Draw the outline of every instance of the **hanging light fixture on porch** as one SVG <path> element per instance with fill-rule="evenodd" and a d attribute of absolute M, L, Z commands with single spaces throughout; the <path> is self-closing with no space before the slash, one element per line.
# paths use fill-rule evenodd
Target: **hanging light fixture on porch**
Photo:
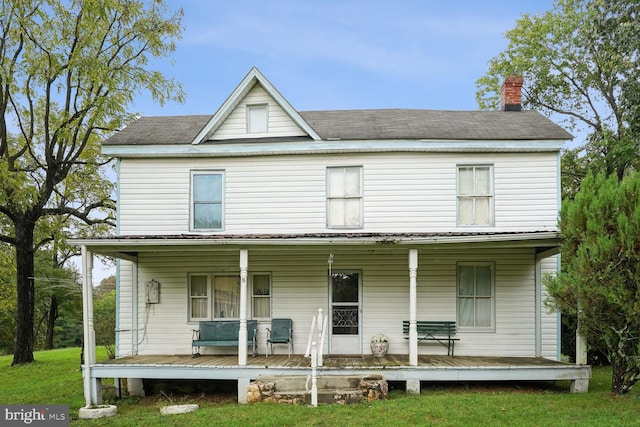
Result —
<path fill-rule="evenodd" d="M 328 268 L 329 277 L 331 277 L 332 273 L 332 267 L 334 256 L 331 252 L 328 259 L 329 270 Z"/>

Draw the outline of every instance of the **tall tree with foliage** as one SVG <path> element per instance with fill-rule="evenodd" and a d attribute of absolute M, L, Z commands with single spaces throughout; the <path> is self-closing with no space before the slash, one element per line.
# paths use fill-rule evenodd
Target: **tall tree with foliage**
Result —
<path fill-rule="evenodd" d="M 97 292 L 95 299 L 94 308 L 96 339 L 96 344 L 104 346 L 110 359 L 115 358 L 115 337 L 116 315 L 116 291 L 113 289 L 109 291 Z"/>
<path fill-rule="evenodd" d="M 540 15 L 523 15 L 506 34 L 508 45 L 506 49 L 491 60 L 487 74 L 477 81 L 477 99 L 482 109 L 497 108 L 500 86 L 505 76 L 515 74 L 524 76 L 523 97 L 524 106 L 562 119 L 575 132 L 586 138 L 577 148 L 567 151 L 563 157 L 563 189 L 570 198 L 578 190 L 580 181 L 588 170 L 616 175 L 620 179 L 630 170 L 637 169 L 640 164 L 638 153 L 640 142 L 640 2 L 633 0 L 557 0 L 552 10 Z"/>
<path fill-rule="evenodd" d="M 482 109 L 497 108 L 500 85 L 505 76 L 515 74 L 524 76 L 523 105 L 560 119 L 581 137 L 579 146 L 564 152 L 562 158 L 562 185 L 564 200 L 561 225 L 563 235 L 561 276 L 548 284 L 563 314 L 580 316 L 581 331 L 595 348 L 605 351 L 613 365 L 613 390 L 624 394 L 637 381 L 638 367 L 633 357 L 638 355 L 638 318 L 633 315 L 640 312 L 636 267 L 638 256 L 632 263 L 630 242 L 637 241 L 640 230 L 637 226 L 638 193 L 631 190 L 638 177 L 624 178 L 640 168 L 640 3 L 636 0 L 556 0 L 553 9 L 538 16 L 524 15 L 506 35 L 508 47 L 491 60 L 488 73 L 477 81 L 477 99 Z M 582 182 L 589 172 L 600 177 Z M 600 188 L 601 193 L 596 195 L 594 188 Z"/>
<path fill-rule="evenodd" d="M 10 246 L 0 242 L 0 352 L 4 353 L 12 350 L 14 345 L 15 324 L 16 302 L 15 275 L 15 262 L 14 249 Z"/>
<path fill-rule="evenodd" d="M 62 330 L 56 326 L 59 317 L 66 314 L 67 309 L 72 307 L 72 311 L 78 307 L 82 308 L 82 293 L 81 282 L 78 272 L 64 267 L 64 263 L 59 262 L 57 250 L 40 249 L 35 255 L 34 268 L 35 275 L 34 280 L 36 296 L 35 300 L 34 315 L 35 328 L 34 333 L 34 349 L 53 349 L 55 344 L 55 333 Z"/>
<path fill-rule="evenodd" d="M 620 182 L 614 174 L 607 178 L 602 174 L 588 176 L 582 181 L 581 188 L 573 200 L 568 199 L 564 202 L 561 213 L 562 240 L 561 249 L 563 257 L 562 271 L 559 276 L 547 279 L 545 283 L 549 293 L 562 312 L 580 317 L 579 332 L 585 336 L 592 347 L 604 352 L 612 365 L 612 391 L 621 394 L 627 393 L 640 377 L 640 172 L 632 172 Z"/>
<path fill-rule="evenodd" d="M 166 57 L 175 49 L 174 40 L 179 37 L 182 12 L 170 12 L 161 0 L 152 0 L 146 3 L 140 0 L 14 0 L 0 3 L 0 241 L 14 245 L 16 258 L 17 322 L 13 364 L 33 362 L 34 324 L 34 254 L 37 249 L 66 231 L 85 235 L 104 232 L 104 227 L 113 224 L 112 184 L 103 177 L 105 159 L 100 156 L 100 141 L 132 118 L 126 109 L 139 92 L 148 91 L 156 101 L 182 100 L 183 94 L 178 84 L 149 68 L 149 59 Z"/>

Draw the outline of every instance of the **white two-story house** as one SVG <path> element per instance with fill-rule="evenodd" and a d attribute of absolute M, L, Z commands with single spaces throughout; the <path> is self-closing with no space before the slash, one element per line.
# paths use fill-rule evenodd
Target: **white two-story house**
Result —
<path fill-rule="evenodd" d="M 265 357 L 267 328 L 274 317 L 293 320 L 293 354 L 305 354 L 313 316 L 321 309 L 328 319 L 323 352 L 330 357 L 370 355 L 370 337 L 381 332 L 389 337 L 389 354 L 402 357 L 409 371 L 398 369 L 397 380 L 406 380 L 408 390 L 433 377 L 419 370 L 423 356 L 447 356 L 447 348 L 436 343 L 418 343 L 414 329 L 403 335 L 403 321 L 440 320 L 456 321 L 455 360 L 480 356 L 560 361 L 559 315 L 546 309 L 542 276 L 558 270 L 560 183 L 560 149 L 572 136 L 540 113 L 520 110 L 521 78 L 506 79 L 502 111 L 447 111 L 400 109 L 298 112 L 257 68 L 252 69 L 213 115 L 158 117 L 141 117 L 103 143 L 103 154 L 117 158 L 117 234 L 110 238 L 77 241 L 84 249 L 85 283 L 91 283 L 91 260 L 94 253 L 117 258 L 117 358 L 128 363 L 96 364 L 88 352 L 86 391 L 97 401 L 99 377 L 237 378 L 242 402 L 242 387 L 259 373 L 246 346 L 200 349 L 203 357 L 236 354 L 232 369 L 155 370 L 134 357 L 192 355 L 192 331 L 202 321 L 238 319 L 243 334 L 247 319 L 257 320 L 258 357 Z M 479 379 L 555 379 L 560 371 L 530 371 L 517 375 L 473 369 Z M 578 390 L 587 388 L 590 371 L 574 367 L 569 376 Z M 276 355 L 287 353 L 287 348 L 275 346 Z"/>

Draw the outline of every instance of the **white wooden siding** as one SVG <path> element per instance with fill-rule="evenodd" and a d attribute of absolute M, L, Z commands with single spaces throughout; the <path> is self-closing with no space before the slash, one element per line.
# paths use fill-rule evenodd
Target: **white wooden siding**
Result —
<path fill-rule="evenodd" d="M 134 266 L 131 262 L 122 260 L 117 260 L 117 289 L 118 321 L 116 333 L 117 356 L 120 357 L 128 356 L 133 354 L 133 323 L 132 270 Z"/>
<path fill-rule="evenodd" d="M 551 359 L 560 359 L 561 357 L 559 329 L 560 331 L 560 315 L 553 307 L 549 307 L 548 301 L 548 294 L 543 284 L 542 293 L 542 328 L 543 332 L 542 349 L 542 356 Z M 559 268 L 559 260 L 560 256 L 552 256 L 542 260 L 541 271 L 543 277 L 548 274 L 555 275 Z"/>
<path fill-rule="evenodd" d="M 489 230 L 498 232 L 556 230 L 558 206 L 557 157 L 555 153 L 502 153 L 494 154 L 416 153 L 361 153 L 350 155 L 311 155 L 265 156 L 246 158 L 180 159 L 122 159 L 120 170 L 120 234 L 181 234 L 189 232 L 189 170 L 225 170 L 224 233 L 303 233 L 326 232 L 326 167 L 362 165 L 364 181 L 364 232 L 437 232 Z M 470 164 L 477 163 L 494 165 L 495 195 L 495 227 L 456 227 L 456 165 L 460 163 Z"/>
<path fill-rule="evenodd" d="M 269 95 L 259 84 L 256 84 L 247 95 L 231 113 L 224 122 L 213 134 L 211 139 L 218 140 L 246 138 L 265 137 L 306 136 L 306 134 L 289 116 Z M 256 104 L 267 104 L 268 116 L 268 133 L 247 133 L 247 105 L 254 105 Z"/>
<path fill-rule="evenodd" d="M 369 338 L 376 333 L 386 333 L 390 338 L 390 353 L 408 354 L 408 341 L 402 337 L 402 321 L 408 319 L 409 295 L 408 249 L 371 247 L 363 248 L 292 248 L 265 248 L 249 250 L 249 272 L 270 272 L 272 279 L 272 317 L 291 317 L 294 322 L 295 353 L 304 353 L 312 317 L 321 307 L 326 315 L 329 304 L 327 260 L 330 252 L 334 254 L 333 270 L 359 271 L 362 278 L 362 352 L 369 354 Z M 493 261 L 496 269 L 496 326 L 493 332 L 460 332 L 456 355 L 535 356 L 534 305 L 535 256 L 533 250 L 484 250 L 480 251 L 424 248 L 420 250 L 418 276 L 418 319 L 423 320 L 456 320 L 456 262 L 461 261 Z M 187 321 L 187 278 L 189 273 L 239 274 L 239 254 L 237 250 L 225 249 L 220 251 L 140 254 L 138 269 L 138 354 L 188 354 L 191 350 L 191 334 L 196 324 Z M 543 337 L 544 355 L 554 359 L 557 355 L 557 315 L 543 314 Z M 160 304 L 145 304 L 144 283 L 152 279 L 161 282 Z M 438 344 L 419 345 L 420 354 L 446 354 L 446 349 Z M 260 353 L 264 352 L 267 321 L 261 321 L 258 339 Z M 120 309 L 120 325 L 134 324 L 130 318 L 132 311 Z M 121 355 L 127 355 L 126 340 L 120 339 Z M 127 289 L 126 278 L 120 277 L 120 290 Z M 551 261 L 545 261 L 545 271 L 553 268 Z M 216 353 L 219 349 L 203 349 L 203 353 Z M 121 274 L 128 272 L 121 267 Z M 283 346 L 278 352 L 286 351 Z"/>

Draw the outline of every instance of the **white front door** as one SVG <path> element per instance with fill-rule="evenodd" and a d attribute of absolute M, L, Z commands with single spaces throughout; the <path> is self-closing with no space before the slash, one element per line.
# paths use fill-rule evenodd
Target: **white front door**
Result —
<path fill-rule="evenodd" d="M 361 354 L 361 335 L 360 320 L 361 316 L 360 295 L 360 274 L 355 272 L 334 272 L 331 276 L 330 293 L 331 301 L 330 325 L 329 329 L 331 336 L 331 343 L 330 354 Z"/>

